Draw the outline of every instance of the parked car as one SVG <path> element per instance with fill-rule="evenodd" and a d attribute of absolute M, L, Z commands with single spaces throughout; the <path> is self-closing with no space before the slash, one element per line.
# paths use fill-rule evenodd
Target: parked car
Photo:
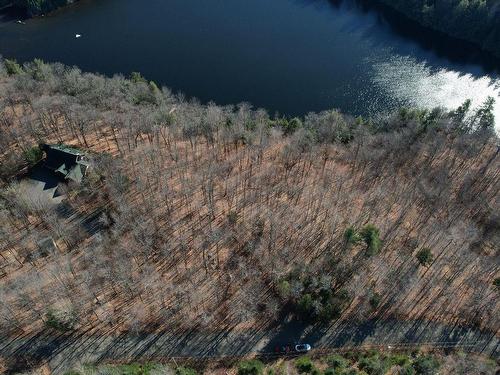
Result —
<path fill-rule="evenodd" d="M 311 345 L 307 344 L 287 344 L 283 345 L 279 345 L 275 347 L 275 352 L 278 353 L 282 354 L 299 353 L 303 353 L 307 352 L 311 350 Z"/>
<path fill-rule="evenodd" d="M 295 351 L 301 353 L 307 352 L 311 350 L 311 346 L 308 344 L 299 344 L 295 345 Z"/>

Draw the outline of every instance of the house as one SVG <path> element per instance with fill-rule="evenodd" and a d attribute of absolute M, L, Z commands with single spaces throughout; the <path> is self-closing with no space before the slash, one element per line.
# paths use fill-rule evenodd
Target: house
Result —
<path fill-rule="evenodd" d="M 62 145 L 43 145 L 42 148 L 46 154 L 46 158 L 44 162 L 44 166 L 55 173 L 58 176 L 64 179 L 80 183 L 84 177 L 89 167 L 89 164 L 84 153 L 78 149 Z"/>

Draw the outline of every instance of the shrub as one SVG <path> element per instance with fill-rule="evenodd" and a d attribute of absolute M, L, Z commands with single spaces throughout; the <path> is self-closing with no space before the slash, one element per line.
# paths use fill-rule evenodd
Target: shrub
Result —
<path fill-rule="evenodd" d="M 257 243 L 255 240 L 249 240 L 251 241 L 247 241 L 243 244 L 241 249 L 242 255 L 248 256 L 254 253 L 256 249 Z"/>
<path fill-rule="evenodd" d="M 349 226 L 344 233 L 344 238 L 346 245 L 353 245 L 358 243 L 361 239 L 359 234 L 356 229 L 352 226 Z"/>
<path fill-rule="evenodd" d="M 371 356 L 362 358 L 358 364 L 359 368 L 363 370 L 370 375 L 384 375 L 387 371 L 390 365 L 386 361 L 382 360 L 378 354 L 376 354 Z"/>
<path fill-rule="evenodd" d="M 420 265 L 425 266 L 427 266 L 432 263 L 433 259 L 433 255 L 430 249 L 428 248 L 422 248 L 416 255 L 416 257 L 420 264 Z"/>
<path fill-rule="evenodd" d="M 288 126 L 285 130 L 285 133 L 288 134 L 292 134 L 298 129 L 302 127 L 303 127 L 302 122 L 299 118 L 295 117 L 288 121 Z"/>
<path fill-rule="evenodd" d="M 197 375 L 196 371 L 193 369 L 188 367 L 184 367 L 180 366 L 182 367 L 177 367 L 176 371 L 175 369 L 175 374 L 178 375 Z"/>
<path fill-rule="evenodd" d="M 286 299 L 290 296 L 291 289 L 290 284 L 287 280 L 283 280 L 278 283 L 277 290 L 278 293 L 281 298 Z"/>
<path fill-rule="evenodd" d="M 343 369 L 347 367 L 348 366 L 348 362 L 345 358 L 338 354 L 330 355 L 327 359 L 327 363 L 331 368 L 336 369 Z"/>
<path fill-rule="evenodd" d="M 31 166 L 35 165 L 38 162 L 42 159 L 43 155 L 43 153 L 39 146 L 35 146 L 25 151 L 23 154 L 25 161 Z"/>
<path fill-rule="evenodd" d="M 298 309 L 300 314 L 306 315 L 310 314 L 313 310 L 314 301 L 313 300 L 312 295 L 307 293 L 307 294 L 302 295 L 298 302 Z"/>
<path fill-rule="evenodd" d="M 39 81 L 45 81 L 50 75 L 51 74 L 50 65 L 44 63 L 43 60 L 39 59 L 34 59 L 33 62 L 32 62 L 25 64 L 24 68 L 25 72 L 31 75 L 34 80 Z"/>
<path fill-rule="evenodd" d="M 259 375 L 263 373 L 264 365 L 261 361 L 255 359 L 253 360 L 248 360 L 240 362 L 239 366 L 238 367 L 238 375 Z"/>
<path fill-rule="evenodd" d="M 90 375 L 95 374 L 118 375 L 148 375 L 171 374 L 172 372 L 169 367 L 153 363 L 140 364 L 138 363 L 130 363 L 132 364 L 112 365 L 91 366 L 89 365 L 80 366 L 76 369 L 71 370 L 63 374 L 66 375 Z"/>
<path fill-rule="evenodd" d="M 53 310 L 52 309 L 47 312 L 45 324 L 49 327 L 53 328 L 60 331 L 68 331 L 73 329 L 76 320 L 73 311 Z"/>
<path fill-rule="evenodd" d="M 406 365 L 400 367 L 397 372 L 398 375 L 414 375 L 416 374 L 415 370 L 410 364 L 406 364 Z"/>
<path fill-rule="evenodd" d="M 372 308 L 375 309 L 378 307 L 381 301 L 381 297 L 378 293 L 374 293 L 370 298 L 369 302 Z"/>
<path fill-rule="evenodd" d="M 350 361 L 353 362 L 357 362 L 362 357 L 362 353 L 361 353 L 358 351 L 347 351 L 344 353 L 344 357 Z"/>
<path fill-rule="evenodd" d="M 301 373 L 309 373 L 313 370 L 314 366 L 311 360 L 308 356 L 300 356 L 295 362 L 296 369 Z"/>
<path fill-rule="evenodd" d="M 413 367 L 418 375 L 432 375 L 437 374 L 439 369 L 440 365 L 436 358 L 430 355 L 424 355 L 426 356 L 421 356 L 417 358 L 413 364 Z"/>
<path fill-rule="evenodd" d="M 343 310 L 350 302 L 352 297 L 347 289 L 342 289 L 338 291 L 333 299 L 334 302 L 339 304 Z"/>
<path fill-rule="evenodd" d="M 332 288 L 330 277 L 313 276 L 296 269 L 288 275 L 286 282 L 282 281 L 276 286 L 277 292 L 283 298 L 289 298 L 296 317 L 305 321 L 317 321 L 328 322 L 339 317 L 350 301 L 351 297 L 345 289 L 338 290 L 335 294 Z"/>
<path fill-rule="evenodd" d="M 500 290 L 500 277 L 496 278 L 495 278 L 493 282 L 493 284 L 496 288 Z"/>
<path fill-rule="evenodd" d="M 115 368 L 110 371 L 112 374 L 113 370 L 122 375 L 143 375 L 148 370 L 144 369 L 143 369 L 141 365 L 136 363 L 131 363 L 133 364 L 128 364 L 116 366 Z"/>
<path fill-rule="evenodd" d="M 367 247 L 367 255 L 369 256 L 377 254 L 379 252 L 381 245 L 380 235 L 379 230 L 374 226 L 368 223 L 361 231 L 361 236 L 365 243 Z"/>
<path fill-rule="evenodd" d="M 4 62 L 5 67 L 8 75 L 15 75 L 23 73 L 21 72 L 23 71 L 21 66 L 14 60 L 5 59 Z"/>
<path fill-rule="evenodd" d="M 327 322 L 331 320 L 339 318 L 342 313 L 343 308 L 344 304 L 342 301 L 336 298 L 332 298 L 329 302 L 325 303 L 323 307 L 320 312 L 319 317 L 323 322 Z"/>
<path fill-rule="evenodd" d="M 159 93 L 160 91 L 160 90 L 157 85 L 154 81 L 150 81 L 149 83 L 149 87 L 152 92 L 155 93 Z"/>
<path fill-rule="evenodd" d="M 392 365 L 405 366 L 409 365 L 411 362 L 409 357 L 407 356 L 409 355 L 401 354 L 393 354 L 395 355 L 390 355 L 389 358 L 388 358 Z"/>
<path fill-rule="evenodd" d="M 326 375 L 365 375 L 367 374 L 363 372 L 359 372 L 359 371 L 353 368 L 345 369 L 337 369 L 329 368 L 325 370 L 323 374 Z"/>
<path fill-rule="evenodd" d="M 457 128 L 455 129 L 460 133 L 466 133 L 469 129 L 467 122 L 466 124 L 466 119 L 470 110 L 472 102 L 468 99 L 454 111 L 450 112 L 450 116 L 453 121 L 453 125 Z"/>
<path fill-rule="evenodd" d="M 236 212 L 232 211 L 228 213 L 227 218 L 230 225 L 233 226 L 237 223 L 238 219 L 238 214 Z"/>
<path fill-rule="evenodd" d="M 252 235 L 256 238 L 261 238 L 264 232 L 265 225 L 265 221 L 263 219 L 259 218 L 257 219 L 256 219 L 253 225 L 252 231 Z"/>
<path fill-rule="evenodd" d="M 340 375 L 366 375 L 366 372 L 357 370 L 358 369 L 351 368 L 337 374 Z"/>
<path fill-rule="evenodd" d="M 285 136 L 288 136 L 294 133 L 295 131 L 303 126 L 301 120 L 297 118 L 293 118 L 290 120 L 285 119 L 287 118 L 281 118 L 272 122 L 271 125 L 274 126 L 281 128 Z"/>
<path fill-rule="evenodd" d="M 147 80 L 140 74 L 142 73 L 136 72 L 132 72 L 130 76 L 130 81 L 137 84 L 138 83 L 147 83 Z"/>
<path fill-rule="evenodd" d="M 476 110 L 474 117 L 477 123 L 477 128 L 484 130 L 489 130 L 487 129 L 493 130 L 495 123 L 495 117 L 494 112 L 495 100 L 492 96 L 488 96 L 484 103 Z"/>
<path fill-rule="evenodd" d="M 7 73 L 5 65 L 3 60 L 1 56 L 0 57 L 0 76 L 5 76 Z"/>

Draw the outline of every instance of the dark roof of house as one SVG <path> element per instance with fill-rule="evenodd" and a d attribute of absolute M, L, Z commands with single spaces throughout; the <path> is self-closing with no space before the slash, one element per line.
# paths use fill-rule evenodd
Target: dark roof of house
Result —
<path fill-rule="evenodd" d="M 57 144 L 53 145 L 44 145 L 47 147 L 53 150 L 61 151 L 66 153 L 78 156 L 84 155 L 85 153 L 80 150 L 76 148 L 61 144 Z"/>
<path fill-rule="evenodd" d="M 63 176 L 64 178 L 72 180 L 76 182 L 81 182 L 88 166 L 86 163 L 81 161 L 79 158 L 85 154 L 77 149 L 62 145 L 43 145 L 43 149 L 46 154 L 46 158 L 44 162 L 44 166 Z"/>

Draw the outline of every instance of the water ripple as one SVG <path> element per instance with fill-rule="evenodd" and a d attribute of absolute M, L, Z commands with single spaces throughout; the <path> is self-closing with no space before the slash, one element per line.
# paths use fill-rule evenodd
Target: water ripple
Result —
<path fill-rule="evenodd" d="M 469 98 L 472 102 L 472 106 L 476 108 L 480 105 L 490 96 L 496 100 L 494 112 L 496 120 L 497 131 L 500 131 L 500 79 L 494 79 L 488 76 L 475 77 L 468 73 L 462 74 L 456 71 L 444 69 L 433 69 L 424 61 L 418 62 L 410 56 L 393 55 L 389 60 L 385 55 L 383 61 L 378 61 L 377 56 L 372 56 L 370 63 L 373 69 L 373 82 L 380 91 L 393 98 L 397 98 L 412 106 L 427 108 L 433 108 L 438 106 L 450 109 L 456 108 Z"/>

